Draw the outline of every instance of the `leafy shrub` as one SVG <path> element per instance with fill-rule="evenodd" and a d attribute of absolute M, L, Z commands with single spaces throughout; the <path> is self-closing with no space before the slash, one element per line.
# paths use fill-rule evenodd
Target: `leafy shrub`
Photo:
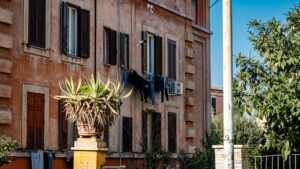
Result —
<path fill-rule="evenodd" d="M 180 165 L 180 169 L 214 169 L 214 153 L 212 148 L 206 148 L 206 149 L 202 151 L 199 149 L 198 148 L 194 154 L 189 154 L 182 150 L 179 152 L 178 157 Z"/>
<path fill-rule="evenodd" d="M 8 141 L 6 137 L 2 136 L 0 136 L 0 166 L 4 165 L 5 164 L 10 163 L 12 159 L 8 157 L 7 157 L 11 151 L 13 151 L 17 148 L 18 144 L 17 141 Z"/>

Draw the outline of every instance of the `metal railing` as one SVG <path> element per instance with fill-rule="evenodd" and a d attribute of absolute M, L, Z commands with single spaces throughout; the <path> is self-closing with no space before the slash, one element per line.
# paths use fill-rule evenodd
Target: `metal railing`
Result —
<path fill-rule="evenodd" d="M 300 154 L 292 154 L 290 155 L 289 155 L 286 161 L 283 160 L 282 155 L 272 155 L 256 156 L 252 157 L 254 158 L 254 168 L 257 169 L 297 169 L 297 167 L 300 168 Z"/>
<path fill-rule="evenodd" d="M 124 165 L 120 165 L 122 166 L 102 166 L 102 169 L 124 169 L 127 167 Z"/>

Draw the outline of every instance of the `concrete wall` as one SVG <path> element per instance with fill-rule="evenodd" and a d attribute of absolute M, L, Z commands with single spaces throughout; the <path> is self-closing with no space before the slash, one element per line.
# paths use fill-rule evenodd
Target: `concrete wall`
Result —
<path fill-rule="evenodd" d="M 184 149 L 192 153 L 197 146 L 201 148 L 206 129 L 210 121 L 210 41 L 208 1 L 205 1 L 203 8 L 208 10 L 200 10 L 205 18 L 202 25 L 192 25 L 190 1 L 156 0 L 122 0 L 119 5 L 117 0 L 97 0 L 97 4 L 92 0 L 65 0 L 90 11 L 90 57 L 86 59 L 69 58 L 60 52 L 60 10 L 61 0 L 55 0 L 47 1 L 46 49 L 31 48 L 27 46 L 28 39 L 27 35 L 28 23 L 28 0 L 2 0 L 0 4 L 0 106 L 1 110 L 0 117 L 0 134 L 6 135 L 19 141 L 24 149 L 26 144 L 26 115 L 26 103 L 24 99 L 24 92 L 28 85 L 33 92 L 48 91 L 47 95 L 49 108 L 47 107 L 48 115 L 45 119 L 47 135 L 45 149 L 59 150 L 59 139 L 58 102 L 52 96 L 60 94 L 58 83 L 71 76 L 76 79 L 83 74 L 88 75 L 94 72 L 94 63 L 96 63 L 96 71 L 100 72 L 103 78 L 109 77 L 113 79 L 120 75 L 120 69 L 116 66 L 108 66 L 103 64 L 103 28 L 108 27 L 128 34 L 130 45 L 130 68 L 134 69 L 141 75 L 141 32 L 147 30 L 162 36 L 165 44 L 167 37 L 174 37 L 178 42 L 178 80 L 184 84 L 184 94 L 179 96 L 171 96 L 169 101 L 155 105 L 141 102 L 139 92 L 135 91 L 129 99 L 125 99 L 121 109 L 121 116 L 133 117 L 133 152 L 141 152 L 141 112 L 146 109 L 162 113 L 162 147 L 167 148 L 167 112 L 175 112 L 177 116 L 177 149 Z M 110 129 L 109 150 L 117 153 L 119 146 L 118 121 Z M 154 13 L 147 11 L 147 3 L 153 5 Z M 96 26 L 94 19 L 96 6 L 97 10 L 97 19 Z M 157 95 L 157 99 L 159 102 L 161 96 Z M 97 26 L 96 35 L 93 34 Z M 162 53 L 166 53 L 165 46 Z M 166 72 L 165 66 L 162 72 Z"/>

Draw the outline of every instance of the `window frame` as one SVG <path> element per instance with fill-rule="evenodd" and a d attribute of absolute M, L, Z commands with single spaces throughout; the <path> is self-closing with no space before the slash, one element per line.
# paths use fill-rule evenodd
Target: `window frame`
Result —
<path fill-rule="evenodd" d="M 145 73 L 153 75 L 155 72 L 155 35 L 152 33 L 147 32 L 147 38 L 146 36 L 147 40 L 147 72 Z M 151 41 L 153 43 L 150 43 L 150 39 Z M 151 57 L 153 58 L 150 58 Z"/>
<path fill-rule="evenodd" d="M 173 79 L 169 79 L 175 81 L 179 81 L 181 77 L 179 72 L 181 59 L 180 58 L 179 47 L 180 49 L 180 42 L 178 37 L 168 33 L 165 33 L 165 38 L 164 43 L 165 47 L 165 51 L 164 53 L 166 57 L 164 57 L 164 73 L 167 77 L 169 74 L 169 66 L 168 62 L 169 58 L 168 43 L 169 40 L 174 41 L 176 43 L 175 60 L 175 78 Z"/>
<path fill-rule="evenodd" d="M 105 65 L 112 66 L 116 66 L 118 62 L 118 42 L 119 44 L 117 35 L 116 33 L 116 37 L 115 42 L 116 42 L 115 47 L 116 47 L 115 52 L 116 50 L 115 59 L 115 63 L 112 63 L 111 59 L 112 59 L 111 53 L 110 53 L 112 49 L 111 50 L 113 42 L 111 42 L 112 38 L 112 32 L 113 32 L 117 33 L 118 32 L 108 27 L 105 27 L 104 25 L 103 34 L 103 64 Z M 109 39 L 107 39 L 107 35 L 109 35 Z"/>
<path fill-rule="evenodd" d="M 69 40 L 68 47 L 68 52 L 67 54 L 71 56 L 79 57 L 78 54 L 78 23 L 78 9 L 79 11 L 78 7 L 71 5 L 68 4 L 67 6 L 69 15 L 68 16 L 69 25 L 68 30 L 68 42 Z M 72 26 L 70 26 L 72 22 L 73 18 L 71 16 L 72 11 L 75 11 L 75 15 L 74 13 L 75 19 L 74 17 L 75 22 L 74 24 L 75 26 L 72 30 Z M 74 34 L 74 41 L 73 43 L 69 43 L 71 42 L 72 34 Z M 71 44 L 75 45 L 74 46 L 74 53 L 72 53 Z M 73 29 L 74 33 L 71 32 Z"/>
<path fill-rule="evenodd" d="M 193 24 L 198 25 L 199 25 L 199 0 L 191 0 L 191 16 L 192 16 L 194 20 L 193 19 Z M 193 16 L 194 14 L 194 9 L 195 11 L 195 16 Z M 195 4 L 192 3 L 195 2 Z"/>
<path fill-rule="evenodd" d="M 167 75 L 170 80 L 176 80 L 177 78 L 177 42 L 173 40 L 168 38 L 167 41 L 167 49 L 166 47 L 167 53 L 168 53 L 166 58 L 167 60 L 167 65 L 168 65 L 166 69 L 167 69 Z M 176 53 L 175 54 L 174 56 L 169 56 L 172 55 L 169 50 L 170 44 L 175 45 L 175 51 L 172 51 Z M 170 70 L 172 69 L 172 66 L 169 64 L 174 64 L 173 66 L 174 70 Z M 172 61 L 171 58 L 171 57 L 174 57 Z M 173 76 L 175 77 L 170 77 Z"/>
<path fill-rule="evenodd" d="M 178 117 L 177 119 L 177 113 L 173 112 L 168 112 L 167 115 L 168 119 L 167 117 L 168 123 L 167 121 L 168 125 L 167 134 L 168 136 L 167 145 L 168 143 L 167 148 L 168 146 L 168 151 L 172 153 L 176 153 L 177 151 L 177 146 L 178 144 L 177 139 L 178 137 L 177 132 L 178 126 L 177 121 Z M 170 118 L 168 117 L 173 116 L 175 117 L 175 151 L 171 151 L 170 148 L 170 141 L 169 143 L 170 137 L 169 139 L 170 133 L 169 134 L 170 130 L 169 121 Z"/>

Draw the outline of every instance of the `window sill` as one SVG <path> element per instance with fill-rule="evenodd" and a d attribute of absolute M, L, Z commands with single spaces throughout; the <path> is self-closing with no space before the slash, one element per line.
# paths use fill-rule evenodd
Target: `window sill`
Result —
<path fill-rule="evenodd" d="M 77 57 L 73 56 L 65 55 L 67 54 L 62 54 L 62 61 L 65 62 L 74 64 L 81 65 L 83 66 L 84 64 L 84 59 L 82 58 Z"/>
<path fill-rule="evenodd" d="M 14 151 L 12 152 L 7 156 L 12 157 L 30 157 L 30 153 L 33 151 L 27 150 L 23 150 L 21 151 Z M 54 151 L 56 159 L 57 158 L 72 158 L 73 156 L 73 152 L 70 151 L 68 152 Z M 45 151 L 47 151 L 46 149 Z"/>
<path fill-rule="evenodd" d="M 47 48 L 43 48 L 27 45 L 29 44 L 23 44 L 23 50 L 25 53 L 38 56 L 45 57 L 49 58 L 50 56 L 50 50 L 46 49 Z"/>

